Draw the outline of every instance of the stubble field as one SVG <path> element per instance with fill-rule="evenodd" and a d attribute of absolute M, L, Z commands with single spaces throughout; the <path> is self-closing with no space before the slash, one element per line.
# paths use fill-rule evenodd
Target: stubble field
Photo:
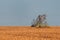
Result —
<path fill-rule="evenodd" d="M 58 26 L 53 26 L 55 27 L 51 26 L 50 28 L 39 28 L 27 26 L 0 26 L 0 40 L 60 40 L 60 27 Z"/>

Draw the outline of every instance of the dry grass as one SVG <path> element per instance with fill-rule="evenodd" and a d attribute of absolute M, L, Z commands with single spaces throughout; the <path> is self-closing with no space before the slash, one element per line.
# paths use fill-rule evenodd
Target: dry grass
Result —
<path fill-rule="evenodd" d="M 60 40 L 60 27 L 55 26 L 57 27 L 52 27 L 52 26 L 49 28 L 39 28 L 24 26 L 26 27 L 22 26 L 24 27 L 20 26 L 0 26 L 0 40 Z"/>

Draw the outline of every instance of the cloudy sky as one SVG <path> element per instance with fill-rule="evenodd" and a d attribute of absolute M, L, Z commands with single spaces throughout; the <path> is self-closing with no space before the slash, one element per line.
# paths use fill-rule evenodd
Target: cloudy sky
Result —
<path fill-rule="evenodd" d="M 31 25 L 32 20 L 36 18 L 39 14 L 43 14 L 46 13 L 47 15 L 47 20 L 49 25 L 60 25 L 60 0 L 0 0 L 0 27 L 2 25 L 3 26 L 7 26 L 5 25 L 9 26 L 7 25 L 13 26 L 17 25 L 15 26 L 26 25 Z"/>

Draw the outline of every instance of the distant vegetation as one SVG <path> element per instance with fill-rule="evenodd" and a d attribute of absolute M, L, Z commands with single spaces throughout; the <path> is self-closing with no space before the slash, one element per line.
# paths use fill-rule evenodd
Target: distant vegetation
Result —
<path fill-rule="evenodd" d="M 48 27 L 48 24 L 46 20 L 46 14 L 42 14 L 44 15 L 37 15 L 39 16 L 35 19 L 34 19 L 32 24 L 31 27 Z"/>

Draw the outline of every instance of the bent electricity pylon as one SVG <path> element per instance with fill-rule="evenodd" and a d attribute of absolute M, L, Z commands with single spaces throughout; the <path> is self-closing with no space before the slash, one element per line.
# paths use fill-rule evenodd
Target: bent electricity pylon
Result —
<path fill-rule="evenodd" d="M 48 27 L 48 24 L 46 20 L 46 14 L 42 14 L 44 15 L 38 15 L 38 16 L 35 21 L 34 19 L 32 24 L 31 27 Z"/>

